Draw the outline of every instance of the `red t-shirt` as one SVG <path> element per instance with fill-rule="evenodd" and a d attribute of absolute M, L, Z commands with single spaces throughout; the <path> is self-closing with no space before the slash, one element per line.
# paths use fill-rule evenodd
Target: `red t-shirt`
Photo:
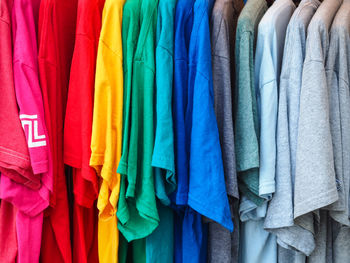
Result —
<path fill-rule="evenodd" d="M 77 25 L 75 47 L 72 62 L 65 122 L 64 139 L 64 159 L 65 163 L 73 167 L 73 185 L 75 198 L 73 214 L 73 262 L 81 263 L 94 262 L 98 262 L 97 229 L 97 210 L 95 201 L 98 196 L 98 179 L 95 170 L 91 168 L 89 164 L 91 152 L 90 146 L 91 142 L 95 78 L 96 60 L 104 0 L 78 0 L 78 6 Z"/>
<path fill-rule="evenodd" d="M 96 173 L 89 165 L 91 150 L 91 141 L 93 110 L 94 89 L 96 62 L 97 50 L 101 26 L 102 12 L 104 4 L 104 0 L 79 0 L 78 5 L 77 25 L 75 46 L 71 69 L 65 124 L 64 137 L 64 163 L 81 170 L 74 174 L 74 189 L 75 199 L 80 206 L 91 207 L 98 196 L 98 181 Z"/>
<path fill-rule="evenodd" d="M 54 174 L 54 192 L 51 198 L 51 207 L 48 212 L 49 216 L 44 219 L 42 248 L 41 251 L 41 262 L 72 262 L 72 258 L 70 238 L 69 210 L 68 206 L 66 178 L 65 179 L 63 156 L 63 128 L 71 62 L 73 53 L 74 46 L 77 6 L 77 0 L 46 0 L 41 2 L 39 14 L 39 68 L 40 82 L 43 94 L 46 121 L 52 150 Z"/>
<path fill-rule="evenodd" d="M 0 2 L 0 74 L 0 129 L 0 172 L 16 182 L 33 189 L 39 189 L 41 185 L 40 178 L 40 174 L 34 175 L 31 168 L 31 164 L 25 135 L 20 122 L 14 87 L 13 70 L 12 38 L 11 31 L 11 15 L 13 3 L 13 0 L 4 0 Z"/>

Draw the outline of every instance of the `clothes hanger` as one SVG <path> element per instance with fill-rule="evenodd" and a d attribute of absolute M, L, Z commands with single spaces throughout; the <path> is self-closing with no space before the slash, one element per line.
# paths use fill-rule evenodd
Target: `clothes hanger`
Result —
<path fill-rule="evenodd" d="M 268 6 L 270 7 L 274 2 L 274 0 L 266 0 Z"/>

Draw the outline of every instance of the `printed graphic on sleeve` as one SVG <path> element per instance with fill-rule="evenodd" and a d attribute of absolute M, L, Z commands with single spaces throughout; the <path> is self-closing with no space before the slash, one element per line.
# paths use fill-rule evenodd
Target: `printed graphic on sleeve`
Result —
<path fill-rule="evenodd" d="M 43 133 L 43 135 L 39 135 L 38 128 L 38 116 L 36 115 L 32 115 L 20 114 L 20 118 L 22 125 L 22 126 L 25 131 L 25 126 L 29 127 L 28 128 L 28 147 L 31 148 L 46 146 L 47 145 L 46 141 L 46 137 Z"/>

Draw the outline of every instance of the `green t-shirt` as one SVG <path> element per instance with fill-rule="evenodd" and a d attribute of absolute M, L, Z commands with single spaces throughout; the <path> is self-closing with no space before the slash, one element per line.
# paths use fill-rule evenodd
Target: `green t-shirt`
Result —
<path fill-rule="evenodd" d="M 176 186 L 175 172 L 174 145 L 172 110 L 173 67 L 174 39 L 174 20 L 176 0 L 159 0 L 157 25 L 156 66 L 156 71 L 155 110 L 156 114 L 155 119 L 155 140 L 152 160 L 152 164 L 155 169 L 155 189 L 158 200 L 158 208 L 160 220 L 159 226 L 150 236 L 146 238 L 146 262 L 159 263 L 166 262 L 173 263 L 174 253 L 173 212 L 168 206 L 170 202 L 168 195 L 175 190 Z"/>
<path fill-rule="evenodd" d="M 120 172 L 126 175 L 126 179 L 123 183 L 121 194 L 125 194 L 125 199 L 119 203 L 117 215 L 119 220 L 118 227 L 121 232 L 129 242 L 133 240 L 143 238 L 151 234 L 159 224 L 159 218 L 156 203 L 156 199 L 154 185 L 154 176 L 153 169 L 151 164 L 154 140 L 153 95 L 154 97 L 155 69 L 155 58 L 154 51 L 156 32 L 157 8 L 158 0 L 142 0 L 140 11 L 140 30 L 132 66 L 133 72 L 132 71 L 131 107 L 126 102 L 125 116 L 130 118 L 124 120 L 124 123 L 130 123 L 130 130 L 128 135 L 124 130 L 123 136 L 130 136 L 129 140 L 128 151 L 127 162 L 121 163 Z"/>
<path fill-rule="evenodd" d="M 122 155 L 118 167 L 117 172 L 121 174 L 121 178 L 120 195 L 118 205 L 117 216 L 121 215 L 127 219 L 129 216 L 128 206 L 126 202 L 127 191 L 127 185 L 130 185 L 132 181 L 128 177 L 128 164 L 129 142 L 130 133 L 131 111 L 131 101 L 132 81 L 133 63 L 136 46 L 140 30 L 140 12 L 141 0 L 127 0 L 124 6 L 123 12 L 122 29 L 123 66 L 124 73 L 123 112 L 123 125 L 122 148 Z"/>
<path fill-rule="evenodd" d="M 258 24 L 267 8 L 256 8 L 261 2 L 255 1 L 244 7 L 240 15 L 238 21 L 236 35 L 236 46 L 235 50 L 236 74 L 235 103 L 235 142 L 236 164 L 238 174 L 239 190 L 249 199 L 259 206 L 263 203 L 263 199 L 259 197 L 259 128 L 257 106 L 254 77 L 254 48 L 257 29 Z M 256 10 L 260 10 L 258 14 Z"/>
<path fill-rule="evenodd" d="M 118 171 L 121 175 L 120 197 L 119 198 L 118 208 L 122 209 L 122 213 L 125 217 L 129 217 L 129 211 L 126 199 L 127 175 L 129 144 L 130 131 L 131 101 L 132 81 L 133 63 L 136 46 L 140 30 L 140 12 L 141 0 L 127 0 L 124 6 L 123 12 L 122 29 L 123 64 L 124 73 L 123 112 L 123 127 L 122 150 L 122 156 L 118 167 Z M 143 239 L 133 241 L 131 245 L 129 246 L 128 242 L 120 232 L 118 257 L 120 263 L 133 262 L 142 263 L 146 262 L 145 249 L 145 240 Z"/>

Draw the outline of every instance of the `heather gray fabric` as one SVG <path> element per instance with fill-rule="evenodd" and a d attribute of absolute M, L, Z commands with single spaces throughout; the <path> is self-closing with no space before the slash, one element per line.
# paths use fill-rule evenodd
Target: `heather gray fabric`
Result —
<path fill-rule="evenodd" d="M 285 247 L 278 246 L 278 263 L 305 263 L 306 261 L 306 257 L 303 253 L 297 252 L 297 251 L 284 248 Z"/>
<path fill-rule="evenodd" d="M 303 67 L 302 84 L 300 98 L 300 110 L 298 132 L 296 162 L 294 204 L 294 217 L 297 218 L 314 211 L 327 206 L 338 200 L 338 195 L 336 183 L 333 151 L 330 121 L 330 107 L 325 68 L 325 63 L 327 59 L 327 53 L 329 46 L 329 31 L 334 17 L 342 2 L 341 0 L 325 0 L 320 6 L 311 21 L 308 30 L 306 45 L 306 56 Z"/>
<path fill-rule="evenodd" d="M 330 104 L 331 114 L 330 116 L 334 155 L 336 176 L 339 198 L 337 202 L 328 207 L 332 218 L 342 224 L 350 226 L 349 213 L 349 192 L 350 170 L 350 96 L 349 92 L 350 68 L 350 0 L 344 0 L 333 22 L 330 33 L 330 44 L 328 52 L 328 56 L 326 66 L 326 74 L 330 97 Z"/>
<path fill-rule="evenodd" d="M 217 0 L 213 8 L 211 19 L 211 32 L 212 54 L 213 81 L 214 91 L 214 102 L 215 112 L 218 124 L 222 153 L 226 183 L 226 190 L 229 196 L 239 198 L 235 159 L 234 136 L 232 105 L 232 89 L 235 82 L 234 73 L 234 54 L 235 36 L 238 16 L 244 5 L 243 0 Z"/>
<path fill-rule="evenodd" d="M 312 254 L 307 258 L 307 263 L 332 263 L 333 261 L 333 252 L 332 247 L 333 243 L 332 236 L 333 229 L 332 228 L 332 221 L 330 217 L 328 215 L 328 211 L 322 210 L 321 209 L 320 216 L 320 227 L 318 232 L 316 236 L 315 237 L 316 243 L 316 247 Z"/>
<path fill-rule="evenodd" d="M 344 226 L 335 221 L 329 216 L 329 212 L 325 210 L 321 210 L 320 215 L 320 227 L 319 231 L 315 237 L 316 243 L 316 248 L 312 254 L 307 258 L 307 263 L 342 263 L 349 262 L 350 256 L 350 229 L 348 226 Z"/>
<path fill-rule="evenodd" d="M 350 258 L 350 228 L 346 226 L 339 226 L 341 225 L 335 223 L 333 229 L 336 228 L 336 230 L 333 230 L 333 236 L 335 237 L 333 241 L 333 261 L 334 263 L 338 263 L 349 262 Z"/>
<path fill-rule="evenodd" d="M 239 230 L 238 205 L 238 200 L 239 196 L 237 180 L 234 141 L 234 137 L 232 95 L 232 89 L 235 82 L 234 60 L 235 36 L 238 17 L 244 5 L 243 0 L 217 0 L 213 8 L 211 19 L 211 35 L 214 101 L 215 112 L 218 124 L 219 133 L 223 160 L 227 194 L 229 195 L 230 206 L 235 228 L 232 234 L 225 228 L 215 222 L 209 223 L 208 247 L 208 262 L 238 262 Z"/>
<path fill-rule="evenodd" d="M 305 56 L 306 35 L 308 26 L 320 3 L 318 0 L 303 0 L 295 11 L 288 25 L 286 36 L 279 88 L 279 98 L 277 126 L 277 147 L 276 170 L 276 191 L 269 205 L 264 226 L 268 231 L 277 235 L 277 243 L 285 248 L 292 248 L 302 252 L 307 255 L 311 254 L 315 247 L 314 238 L 312 232 L 294 224 L 293 207 L 293 191 L 295 172 L 295 166 L 298 126 L 300 93 L 302 78 L 303 64 Z M 282 260 L 293 260 L 290 256 L 284 253 L 282 254 L 287 257 Z M 310 220 L 312 224 L 312 215 L 308 215 Z M 296 256 L 297 260 L 300 258 Z"/>
<path fill-rule="evenodd" d="M 239 216 L 237 212 L 239 203 L 238 200 L 232 200 L 231 198 L 230 202 L 231 210 L 233 213 L 233 220 L 235 229 L 233 233 L 231 233 L 225 228 L 215 222 L 209 223 L 208 249 L 208 262 L 212 262 L 214 263 L 219 262 L 221 263 L 230 262 L 234 263 L 238 262 L 239 240 L 239 231 L 240 227 Z"/>

